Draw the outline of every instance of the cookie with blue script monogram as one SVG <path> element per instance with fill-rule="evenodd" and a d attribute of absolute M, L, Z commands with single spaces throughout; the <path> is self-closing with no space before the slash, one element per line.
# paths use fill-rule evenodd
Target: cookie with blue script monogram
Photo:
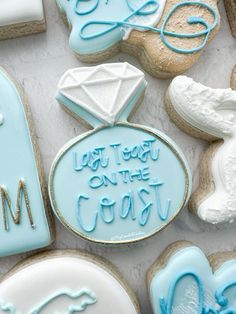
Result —
<path fill-rule="evenodd" d="M 149 270 L 147 276 L 147 281 L 150 298 L 154 314 L 181 314 L 185 313 L 192 314 L 202 313 L 209 314 L 232 314 L 236 313 L 236 300 L 235 296 L 236 290 L 236 252 L 228 252 L 216 253 L 208 257 L 196 246 L 188 242 L 179 241 L 169 246 L 156 261 Z"/>
<path fill-rule="evenodd" d="M 159 78 L 170 78 L 182 73 L 191 67 L 198 59 L 203 52 L 204 48 L 217 33 L 220 25 L 220 19 L 217 7 L 217 0 L 195 0 L 191 1 L 187 0 L 153 0 L 56 0 L 63 19 L 70 28 L 69 46 L 82 62 L 95 63 L 106 60 L 119 52 L 124 52 L 133 55 L 138 58 L 146 71 Z"/>
<path fill-rule="evenodd" d="M 128 63 L 117 63 L 115 64 L 104 64 L 93 67 L 77 68 L 67 71 L 60 80 L 58 86 L 57 99 L 64 109 L 73 115 L 87 122 L 94 129 L 69 141 L 58 153 L 51 168 L 49 182 L 49 192 L 52 206 L 56 215 L 63 224 L 75 234 L 92 241 L 102 243 L 114 244 L 135 242 L 149 237 L 162 229 L 172 221 L 187 202 L 191 191 L 191 177 L 188 165 L 183 154 L 176 144 L 168 136 L 153 128 L 127 122 L 128 117 L 143 97 L 147 84 L 143 72 Z"/>
<path fill-rule="evenodd" d="M 52 242 L 53 235 L 49 201 L 48 199 L 47 186 L 44 179 L 43 170 L 40 160 L 40 153 L 37 145 L 36 136 L 33 128 L 29 105 L 23 92 L 6 71 L 0 68 L 0 141 L 1 145 L 0 164 L 0 256 L 12 255 L 45 247 Z"/>
<path fill-rule="evenodd" d="M 18 264 L 3 277 L 0 283 L 0 313 L 17 314 L 74 314 L 78 313 L 87 314 L 107 314 L 111 313 L 116 314 L 126 313 L 133 314 L 140 314 L 138 302 L 136 297 L 132 290 L 113 265 L 103 259 L 83 251 L 67 250 L 62 251 L 49 251 L 32 256 L 23 261 Z"/>

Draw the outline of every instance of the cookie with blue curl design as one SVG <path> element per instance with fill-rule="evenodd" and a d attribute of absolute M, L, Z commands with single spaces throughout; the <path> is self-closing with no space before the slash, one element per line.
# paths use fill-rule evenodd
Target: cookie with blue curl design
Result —
<path fill-rule="evenodd" d="M 120 52 L 124 52 L 133 55 L 139 59 L 143 66 L 150 74 L 159 78 L 170 78 L 182 73 L 191 67 L 197 60 L 200 56 L 204 48 L 208 43 L 216 34 L 219 28 L 220 20 L 216 0 L 195 0 L 191 1 L 175 0 L 56 0 L 64 21 L 69 25 L 70 31 L 69 46 L 81 61 L 91 63 L 103 61 Z"/>
<path fill-rule="evenodd" d="M 134 293 L 115 267 L 105 260 L 96 256 L 87 253 L 83 251 L 71 250 L 65 250 L 63 251 L 50 251 L 38 254 L 30 257 L 16 265 L 13 269 L 4 276 L 0 283 L 0 313 L 17 314 L 53 314 L 57 313 L 70 314 L 80 313 L 85 314 L 107 314 L 111 313 L 116 314 L 126 313 L 133 314 L 140 314 L 138 302 Z"/>
<path fill-rule="evenodd" d="M 232 314 L 236 313 L 235 295 L 236 283 L 236 252 L 230 252 L 215 253 L 207 258 L 201 249 L 188 242 L 180 241 L 169 246 L 148 271 L 147 281 L 150 298 L 154 314 L 179 314 L 188 313 L 223 314 Z"/>

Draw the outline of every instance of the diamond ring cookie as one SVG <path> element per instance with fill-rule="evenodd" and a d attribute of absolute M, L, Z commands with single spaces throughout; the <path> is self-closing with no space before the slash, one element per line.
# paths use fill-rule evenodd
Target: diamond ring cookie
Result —
<path fill-rule="evenodd" d="M 236 0 L 224 0 L 225 7 L 229 22 L 229 23 L 231 30 L 233 36 L 236 37 Z"/>
<path fill-rule="evenodd" d="M 188 166 L 182 153 L 175 143 L 163 133 L 152 128 L 127 122 L 128 117 L 143 96 L 147 84 L 143 72 L 128 63 L 102 64 L 95 67 L 76 68 L 68 71 L 63 75 L 58 85 L 57 100 L 66 110 L 90 124 L 94 129 L 71 140 L 60 150 L 54 161 L 50 172 L 49 185 L 49 192 L 52 206 L 59 220 L 70 230 L 75 234 L 94 242 L 114 244 L 134 242 L 149 237 L 159 231 L 172 221 L 187 202 L 191 189 L 191 180 Z"/>
<path fill-rule="evenodd" d="M 47 199 L 47 191 L 45 187 L 39 153 L 36 143 L 36 139 L 33 133 L 29 109 L 24 97 L 8 74 L 2 69 L 0 69 L 0 141 L 1 145 L 0 164 L 0 256 L 10 255 L 28 251 L 46 246 L 50 244 L 52 240 L 51 229 L 51 220 L 49 214 L 49 205 Z"/>
<path fill-rule="evenodd" d="M 116 314 L 126 313 L 133 314 L 140 314 L 138 303 L 136 298 L 130 287 L 121 277 L 115 268 L 106 261 L 97 257 L 81 251 L 51 251 L 33 256 L 20 263 L 7 274 L 0 282 L 0 311 L 12 314 L 41 314 L 64 313 L 73 314 L 77 313 L 90 314 L 94 313 L 99 314 L 107 314 L 111 313 Z"/>
<path fill-rule="evenodd" d="M 45 23 L 43 4 L 42 0 L 1 0 L 0 19 L 0 40 L 19 37 L 23 36 L 42 32 L 46 30 L 46 21 Z"/>
<path fill-rule="evenodd" d="M 214 89 L 195 82 L 190 78 L 183 76 L 179 76 L 174 79 L 171 84 L 166 95 L 166 100 L 167 110 L 176 125 L 191 135 L 197 137 L 207 140 L 211 143 L 210 147 L 205 153 L 202 160 L 200 172 L 200 183 L 198 188 L 191 198 L 189 204 L 190 210 L 196 213 L 202 219 L 211 223 L 230 222 L 236 218 L 236 152 L 235 148 L 236 142 L 236 92 L 231 89 Z"/>
<path fill-rule="evenodd" d="M 176 242 L 169 246 L 149 270 L 147 278 L 149 292 L 154 314 L 172 314 L 195 313 L 218 314 L 235 314 L 235 308 L 236 267 L 236 253 L 232 252 L 216 253 L 207 258 L 199 248 L 188 242 Z"/>
<path fill-rule="evenodd" d="M 56 0 L 58 6 L 64 21 L 68 24 L 71 31 L 69 41 L 70 48 L 74 51 L 78 58 L 84 62 L 95 63 L 103 61 L 109 58 L 120 51 L 133 55 L 139 59 L 145 70 L 154 76 L 161 78 L 166 78 L 173 77 L 184 72 L 192 66 L 200 56 L 202 51 L 205 46 L 216 34 L 219 28 L 219 16 L 216 0 L 190 1 L 170 0 L 70 0 Z"/>

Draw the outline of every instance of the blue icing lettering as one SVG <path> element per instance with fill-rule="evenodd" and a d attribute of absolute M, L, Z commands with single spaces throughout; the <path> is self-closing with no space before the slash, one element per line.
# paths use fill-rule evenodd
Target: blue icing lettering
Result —
<path fill-rule="evenodd" d="M 115 0 L 107 2 L 104 0 L 91 0 L 87 1 L 81 0 L 57 0 L 61 9 L 65 11 L 72 25 L 72 30 L 70 39 L 70 43 L 75 51 L 80 54 L 95 53 L 106 49 L 120 41 L 128 30 L 136 29 L 142 31 L 150 31 L 159 34 L 162 41 L 168 48 L 178 53 L 185 54 L 193 53 L 203 49 L 207 42 L 211 33 L 218 24 L 218 17 L 215 9 L 208 4 L 201 1 L 183 1 L 174 5 L 164 18 L 161 27 L 155 27 L 158 21 L 155 21 L 153 25 L 149 25 L 149 18 L 159 14 L 159 20 L 163 12 L 160 12 L 160 2 L 156 0 L 139 1 L 137 5 L 132 5 L 132 1 L 128 0 Z M 204 30 L 193 33 L 179 33 L 166 30 L 167 26 L 174 14 L 180 9 L 187 6 L 195 6 L 200 7 L 208 11 L 212 16 L 213 20 L 212 24 L 208 23 L 202 16 L 192 16 L 186 17 L 187 23 L 191 25 L 200 25 L 204 26 Z M 176 46 L 169 41 L 167 37 L 183 38 L 187 39 L 204 37 L 202 41 L 198 46 L 188 49 L 181 48 Z"/>
<path fill-rule="evenodd" d="M 185 247 L 176 252 L 169 260 L 165 268 L 155 274 L 151 280 L 150 289 L 151 300 L 153 308 L 154 314 L 190 313 L 209 314 L 236 314 L 236 308 L 235 306 L 236 276 L 234 280 L 236 268 L 236 259 L 232 258 L 219 267 L 215 273 L 213 273 L 210 265 L 204 254 L 196 247 Z"/>
<path fill-rule="evenodd" d="M 0 252 L 0 256 L 11 255 L 47 246 L 51 241 L 51 235 L 48 224 L 48 220 L 45 211 L 44 201 L 41 189 L 35 154 L 26 114 L 22 100 L 19 93 L 10 77 L 2 69 L 0 72 L 0 99 L 1 117 L 5 119 L 0 128 L 1 155 L 0 158 L 0 198 L 1 202 L 0 207 L 0 213 L 2 218 L 0 221 L 0 235 L 1 241 Z"/>

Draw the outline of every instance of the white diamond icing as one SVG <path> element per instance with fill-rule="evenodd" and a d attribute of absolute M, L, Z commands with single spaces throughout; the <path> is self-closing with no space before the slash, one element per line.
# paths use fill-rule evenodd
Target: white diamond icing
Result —
<path fill-rule="evenodd" d="M 183 76 L 179 76 L 173 80 L 170 86 L 169 91 L 170 100 L 176 111 L 183 119 L 194 127 L 202 131 L 219 139 L 223 139 L 224 143 L 218 148 L 213 157 L 211 168 L 215 189 L 213 193 L 203 200 L 197 209 L 199 217 L 209 222 L 214 223 L 233 221 L 236 217 L 236 92 L 230 89 L 214 89 L 195 82 L 190 78 Z"/>
<path fill-rule="evenodd" d="M 138 89 L 145 84 L 144 74 L 138 69 L 127 63 L 108 64 L 102 65 L 92 68 L 90 67 L 73 69 L 66 72 L 61 79 L 58 86 L 59 93 L 91 114 L 104 124 L 112 125 L 119 120 L 120 115 L 128 105 L 133 97 L 136 95 Z"/>

